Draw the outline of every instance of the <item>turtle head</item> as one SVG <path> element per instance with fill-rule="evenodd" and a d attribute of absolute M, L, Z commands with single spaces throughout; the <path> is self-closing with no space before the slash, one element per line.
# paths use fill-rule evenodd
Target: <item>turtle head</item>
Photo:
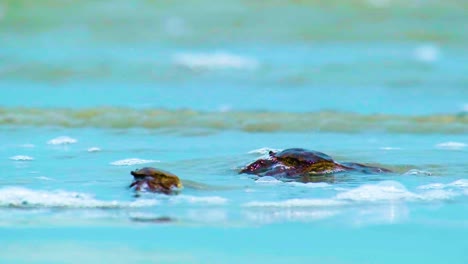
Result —
<path fill-rule="evenodd" d="M 153 168 L 149 167 L 143 167 L 145 168 L 137 169 L 135 170 L 130 172 L 134 177 L 136 179 L 143 179 L 147 177 L 152 177 L 159 174 L 157 170 Z"/>
<path fill-rule="evenodd" d="M 136 169 L 136 170 L 130 172 L 132 176 L 134 176 L 135 179 L 141 179 L 148 175 L 146 175 L 143 173 L 142 172 L 140 169 Z"/>
<path fill-rule="evenodd" d="M 260 159 L 248 165 L 239 172 L 239 173 L 256 174 L 260 174 L 266 172 L 271 169 L 272 169 L 273 165 L 277 164 L 277 161 L 272 159 Z"/>

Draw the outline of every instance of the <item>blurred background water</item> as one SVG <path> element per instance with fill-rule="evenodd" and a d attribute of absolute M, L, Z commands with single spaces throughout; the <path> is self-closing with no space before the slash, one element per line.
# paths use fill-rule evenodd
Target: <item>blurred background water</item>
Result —
<path fill-rule="evenodd" d="M 0 244 L 0 263 L 129 263 L 236 263 L 240 262 L 297 263 L 311 262 L 342 263 L 464 263 L 468 261 L 466 237 L 468 232 L 468 114 L 468 37 L 467 1 L 333 0 L 311 1 L 154 1 L 0 0 Z M 238 169 L 272 149 L 282 149 L 298 146 L 325 152 L 338 160 L 377 164 L 395 170 L 391 175 L 337 174 L 335 183 L 288 183 L 236 174 Z M 205 187 L 186 187 L 179 196 L 147 194 L 137 198 L 126 188 L 131 181 L 130 171 L 143 166 L 160 167 Z"/>

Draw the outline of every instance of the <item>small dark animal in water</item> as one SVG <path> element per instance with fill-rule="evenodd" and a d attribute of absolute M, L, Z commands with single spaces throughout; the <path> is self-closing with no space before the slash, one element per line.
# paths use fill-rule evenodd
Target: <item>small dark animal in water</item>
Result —
<path fill-rule="evenodd" d="M 387 169 L 365 165 L 357 163 L 347 162 L 339 163 L 335 161 L 328 155 L 317 151 L 308 150 L 300 148 L 292 148 L 277 152 L 269 151 L 269 158 L 263 159 L 259 159 L 248 165 L 239 172 L 261 176 L 270 176 L 295 179 L 306 176 L 321 176 L 349 171 L 354 171 L 371 174 L 378 173 L 386 173 L 391 171 Z"/>
<path fill-rule="evenodd" d="M 172 194 L 175 190 L 180 189 L 183 187 L 181 182 L 178 176 L 169 172 L 163 170 L 150 167 L 145 167 L 131 172 L 134 178 L 134 180 L 128 188 L 133 188 L 137 191 L 147 191 L 168 194 Z"/>

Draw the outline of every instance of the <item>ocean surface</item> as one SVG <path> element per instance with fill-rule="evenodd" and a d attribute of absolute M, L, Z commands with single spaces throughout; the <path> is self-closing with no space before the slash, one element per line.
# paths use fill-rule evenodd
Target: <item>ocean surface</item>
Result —
<path fill-rule="evenodd" d="M 468 39 L 467 1 L 334 0 L 330 1 L 156 1 L 0 0 L 0 263 L 390 263 L 468 263 Z M 242 167 L 274 150 L 298 147 L 325 152 L 337 160 L 377 165 L 395 171 L 388 174 L 362 174 L 350 172 L 335 175 L 325 182 L 301 183 L 280 181 L 274 178 L 237 174 Z M 132 180 L 130 171 L 147 166 L 157 167 L 179 175 L 186 187 L 177 195 L 145 193 L 138 197 L 128 187 Z"/>

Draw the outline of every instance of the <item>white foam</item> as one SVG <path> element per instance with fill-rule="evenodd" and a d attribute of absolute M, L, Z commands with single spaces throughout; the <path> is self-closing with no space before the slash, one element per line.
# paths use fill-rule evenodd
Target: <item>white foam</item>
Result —
<path fill-rule="evenodd" d="M 193 70 L 204 69 L 208 70 L 221 69 L 254 69 L 258 67 L 259 63 L 254 59 L 247 57 L 232 54 L 224 52 L 216 52 L 212 53 L 181 53 L 174 56 L 173 60 L 175 64 L 181 66 L 186 67 Z"/>
<path fill-rule="evenodd" d="M 454 198 L 455 197 L 460 195 L 460 193 L 458 193 L 448 190 L 450 191 L 440 190 L 431 190 L 421 194 L 419 198 L 420 200 L 429 201 L 449 200 Z"/>
<path fill-rule="evenodd" d="M 440 50 L 436 45 L 430 44 L 426 44 L 418 47 L 414 50 L 414 55 L 416 59 L 422 62 L 431 63 L 432 63 L 438 60 L 440 56 Z"/>
<path fill-rule="evenodd" d="M 417 193 L 411 192 L 406 189 L 405 186 L 398 182 L 394 181 L 385 181 L 377 184 L 369 184 L 363 185 L 336 195 L 336 199 L 343 200 L 347 200 L 361 202 L 370 202 L 393 201 L 422 201 L 445 200 L 461 195 L 461 192 L 457 192 L 450 190 L 446 191 L 442 189 L 448 186 L 454 186 L 456 183 L 462 186 L 466 183 L 457 181 L 445 185 L 441 184 L 432 184 L 418 187 L 417 189 L 430 190 L 425 192 Z"/>
<path fill-rule="evenodd" d="M 29 156 L 23 155 L 15 155 L 17 156 L 13 156 L 9 158 L 10 160 L 19 161 L 30 161 L 34 160 L 34 158 Z"/>
<path fill-rule="evenodd" d="M 93 198 L 92 195 L 82 193 L 62 191 L 40 191 L 17 187 L 8 187 L 0 189 L 0 207 L 17 207 L 28 208 L 55 207 L 78 208 L 110 208 L 133 207 L 146 207 L 155 205 L 158 202 L 154 200 L 144 200 L 140 199 L 133 202 L 109 201 L 98 200 Z"/>
<path fill-rule="evenodd" d="M 99 152 L 102 150 L 100 148 L 96 147 L 91 147 L 86 150 L 89 152 Z"/>
<path fill-rule="evenodd" d="M 267 184 L 279 184 L 283 183 L 282 181 L 278 180 L 275 178 L 271 176 L 264 176 L 259 178 L 254 182 L 258 183 Z"/>
<path fill-rule="evenodd" d="M 437 148 L 446 149 L 455 150 L 459 150 L 464 148 L 468 145 L 466 144 L 461 142 L 457 142 L 449 141 L 451 142 L 446 142 L 440 143 L 436 145 Z"/>
<path fill-rule="evenodd" d="M 413 200 L 418 198 L 418 196 L 408 191 L 401 183 L 394 181 L 384 181 L 377 184 L 366 184 L 351 190 L 341 193 L 337 194 L 336 198 L 341 200 L 362 201 L 371 201 L 369 202 L 392 200 Z"/>
<path fill-rule="evenodd" d="M 419 187 L 418 189 L 429 190 L 424 192 L 414 193 L 407 190 L 401 183 L 394 181 L 385 181 L 375 184 L 367 184 L 351 189 L 344 189 L 334 197 L 322 199 L 291 199 L 280 201 L 254 201 L 243 204 L 247 207 L 278 207 L 282 208 L 295 207 L 334 207 L 346 206 L 355 204 L 399 202 L 420 202 L 449 200 L 461 195 L 467 195 L 468 180 L 463 179 L 444 185 L 428 185 Z M 446 187 L 455 187 L 462 188 L 462 190 L 457 189 L 442 190 Z"/>
<path fill-rule="evenodd" d="M 118 166 L 128 166 L 142 164 L 150 163 L 161 162 L 157 160 L 147 160 L 136 158 L 130 158 L 128 159 L 118 160 L 110 163 L 111 165 Z"/>
<path fill-rule="evenodd" d="M 270 151 L 277 152 L 281 151 L 281 149 L 275 149 L 266 147 L 262 147 L 264 148 L 255 149 L 248 152 L 248 154 L 260 154 L 262 155 L 269 154 Z"/>
<path fill-rule="evenodd" d="M 449 184 L 449 186 L 454 186 L 462 188 L 468 188 L 468 179 L 461 179 L 457 180 Z"/>
<path fill-rule="evenodd" d="M 225 204 L 229 201 L 227 199 L 222 197 L 216 196 L 207 196 L 203 197 L 186 195 L 178 195 L 180 196 L 171 197 L 171 201 L 177 203 L 183 203 L 198 204 L 219 205 Z"/>
<path fill-rule="evenodd" d="M 72 144 L 77 143 L 77 139 L 72 138 L 67 136 L 61 136 L 56 138 L 55 138 L 48 141 L 47 144 L 54 145 L 61 145 Z"/>
<path fill-rule="evenodd" d="M 287 184 L 300 187 L 317 188 L 326 188 L 331 186 L 330 184 L 323 182 L 316 182 L 318 183 L 310 182 L 306 183 L 294 182 L 290 182 Z"/>
<path fill-rule="evenodd" d="M 432 183 L 434 184 L 429 184 L 416 187 L 419 189 L 427 190 L 432 189 L 442 189 L 446 187 L 446 184 L 438 183 Z"/>
<path fill-rule="evenodd" d="M 404 175 L 422 175 L 431 176 L 432 174 L 431 172 L 422 170 L 414 169 L 410 169 L 410 170 L 404 173 Z"/>
<path fill-rule="evenodd" d="M 446 184 L 440 183 L 436 183 L 424 185 L 418 187 L 416 188 L 426 190 L 437 189 L 443 189 L 449 187 L 464 188 L 468 188 L 468 179 L 460 179 L 453 182 Z"/>

